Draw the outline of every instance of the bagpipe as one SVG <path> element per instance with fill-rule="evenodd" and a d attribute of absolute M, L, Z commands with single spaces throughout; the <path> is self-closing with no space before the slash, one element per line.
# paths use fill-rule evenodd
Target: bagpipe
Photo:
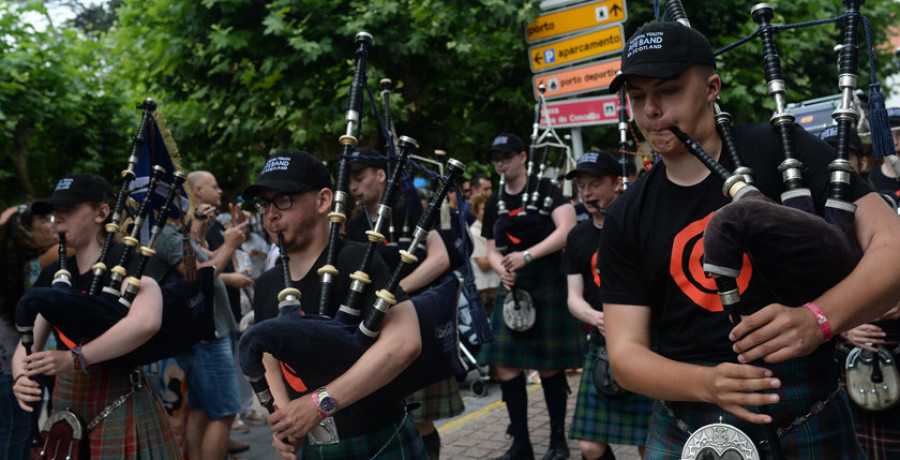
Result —
<path fill-rule="evenodd" d="M 508 209 L 505 197 L 505 175 L 501 175 L 499 185 L 496 221 L 493 230 L 496 249 L 504 255 L 519 248 L 528 248 L 542 241 L 556 229 L 550 215 L 559 187 L 554 179 L 545 177 L 550 149 L 561 149 L 556 166 L 563 176 L 574 167 L 570 146 L 561 139 L 553 128 L 550 116 L 546 112 L 546 103 L 543 95 L 545 88 L 540 84 L 538 103 L 535 108 L 534 120 L 527 160 L 525 188 L 521 195 L 521 206 L 518 211 Z M 566 179 L 562 193 L 564 197 L 572 197 L 571 182 Z M 542 119 L 546 126 L 544 130 L 540 130 Z"/>
<path fill-rule="evenodd" d="M 406 163 L 417 151 L 418 143 L 410 137 L 401 136 L 394 142 L 391 134 L 386 134 L 389 150 L 400 149 L 379 205 L 376 221 L 372 229 L 366 232 L 367 242 L 358 270 L 350 274 L 338 273 L 337 262 L 340 227 L 347 219 L 345 212 L 351 158 L 358 141 L 359 119 L 363 103 L 363 94 L 368 87 L 365 82 L 367 57 L 373 41 L 371 34 L 361 32 L 356 35 L 355 69 L 349 95 L 345 134 L 340 137 L 342 155 L 337 169 L 333 208 L 329 215 L 329 243 L 326 248 L 324 265 L 319 269 L 321 291 L 318 314 L 301 314 L 300 292 L 292 290 L 287 256 L 282 249 L 285 289 L 279 295 L 279 312 L 277 317 L 260 322 L 243 333 L 239 349 L 240 365 L 262 405 L 272 412 L 274 407 L 262 360 L 264 353 L 268 353 L 294 372 L 311 391 L 323 386 L 348 370 L 378 338 L 384 316 L 397 301 L 397 289 L 408 268 L 417 262 L 416 250 L 424 244 L 428 232 L 433 228 L 441 206 L 454 183 L 466 169 L 462 163 L 452 159 L 447 162 L 446 175 L 440 178 L 440 187 L 419 217 L 406 248 L 400 251 L 400 261 L 391 273 L 386 285 L 375 293 L 374 305 L 360 305 L 372 281 L 369 270 L 377 246 L 385 238 L 384 231 L 389 224 L 393 199 Z M 463 369 L 458 353 L 458 337 L 456 327 L 456 301 L 460 284 L 455 277 L 446 276 L 429 289 L 411 299 L 418 315 L 422 353 L 413 363 L 378 393 L 399 399 L 421 388 L 449 377 Z M 333 289 L 337 276 L 348 276 L 351 281 L 346 297 L 336 310 Z M 490 340 L 482 306 L 483 333 L 482 338 Z"/>
<path fill-rule="evenodd" d="M 55 273 L 52 287 L 34 287 L 28 290 L 17 305 L 15 317 L 16 327 L 22 334 L 22 344 L 29 353 L 33 340 L 33 328 L 38 313 L 67 339 L 76 344 L 84 344 L 98 337 L 126 316 L 141 287 L 140 279 L 148 261 L 155 253 L 153 248 L 172 212 L 182 213 L 182 207 L 174 208 L 175 199 L 181 197 L 185 175 L 177 170 L 168 172 L 160 166 L 149 166 L 155 149 L 164 149 L 162 135 L 153 116 L 156 106 L 154 101 L 147 99 L 137 107 L 143 110 L 141 125 L 133 142 L 126 169 L 121 172 L 122 181 L 110 222 L 103 227 L 106 233 L 99 261 L 92 268 L 93 279 L 88 293 L 77 292 L 71 288 L 72 274 L 66 269 L 65 238 L 60 239 L 60 269 Z M 104 364 L 127 367 L 136 367 L 184 352 L 200 340 L 213 338 L 212 307 L 213 268 L 209 267 L 197 271 L 194 277 L 162 285 L 162 324 L 159 331 L 141 346 Z M 146 192 L 132 220 L 131 230 L 124 240 L 124 249 L 108 277 L 106 262 L 117 236 L 122 230 L 130 186 L 135 179 L 140 156 L 143 167 L 151 171 Z M 148 242 L 142 245 L 140 237 L 145 221 L 156 219 Z M 134 251 L 139 254 L 132 275 L 127 274 Z M 152 210 L 161 199 L 162 204 L 154 216 Z M 100 289 L 105 278 L 106 284 Z M 123 282 L 126 286 L 122 293 Z"/>
<path fill-rule="evenodd" d="M 762 279 L 777 302 L 792 307 L 804 306 L 812 311 L 821 325 L 826 321 L 812 301 L 846 277 L 860 260 L 861 252 L 854 233 L 855 206 L 848 201 L 852 168 L 847 158 L 850 128 L 858 116 L 852 105 L 857 76 L 857 26 L 860 20 L 858 0 L 844 0 L 848 12 L 838 19 L 844 20 L 844 45 L 841 49 L 838 78 L 843 100 L 832 115 L 838 126 L 838 142 L 835 159 L 828 165 L 829 175 L 827 198 L 822 216 L 817 214 L 810 190 L 804 185 L 802 173 L 806 166 L 795 157 L 792 134 L 794 117 L 785 110 L 785 84 L 771 24 L 775 8 L 765 3 L 754 5 L 750 14 L 759 27 L 757 34 L 763 40 L 764 66 L 768 92 L 775 102 L 776 110 L 770 121 L 780 140 L 783 159 L 778 168 L 782 177 L 780 204 L 762 194 L 752 183 L 752 171 L 743 165 L 731 133 L 730 118 L 716 103 L 713 108 L 718 132 L 722 141 L 722 153 L 730 158 L 736 169 L 731 173 L 706 153 L 700 145 L 676 128 L 670 129 L 702 163 L 723 181 L 723 194 L 733 200 L 713 214 L 703 232 L 703 270 L 714 279 L 723 306 L 735 325 L 747 311 L 737 283 L 746 254 L 752 263 L 754 275 Z M 741 452 L 739 458 L 758 458 L 754 442 L 741 431 L 729 424 L 715 423 L 694 431 L 685 445 L 682 458 L 693 459 L 714 453 L 721 456 L 727 451 Z M 772 457 L 776 459 L 785 458 L 778 439 L 787 430 L 768 424 L 764 428 Z M 677 0 L 668 0 L 666 6 L 670 17 L 689 27 L 683 8 Z M 768 408 L 762 405 L 759 412 L 769 414 Z M 744 451 L 748 442 L 754 449 Z M 720 435 L 714 439 L 709 436 L 714 432 Z"/>

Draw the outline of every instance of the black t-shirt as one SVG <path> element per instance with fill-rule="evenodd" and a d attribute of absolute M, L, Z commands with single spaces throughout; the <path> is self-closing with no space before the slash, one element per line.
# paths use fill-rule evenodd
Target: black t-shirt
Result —
<path fill-rule="evenodd" d="M 506 209 L 509 210 L 509 216 L 517 216 L 521 211 L 522 196 L 524 191 L 514 195 L 510 195 L 501 189 L 493 193 L 486 201 L 483 218 L 482 235 L 486 239 L 491 240 L 495 240 L 494 229 L 498 214 L 498 194 L 502 192 Z M 549 193 L 553 201 L 548 211 L 551 215 L 553 210 L 560 206 L 568 203 L 562 194 L 561 190 L 554 184 L 550 184 L 548 180 L 542 180 L 543 191 L 553 186 Z M 529 184 L 526 188 L 530 195 L 534 192 L 538 180 L 533 177 L 529 179 Z M 553 225 L 551 218 L 549 223 Z M 542 207 L 542 202 L 538 208 Z"/>
<path fill-rule="evenodd" d="M 603 300 L 610 303 L 651 306 L 654 327 L 659 337 L 658 351 L 664 356 L 681 361 L 703 360 L 734 361 L 735 355 L 727 336 L 732 327 L 718 297 L 714 281 L 704 275 L 702 267 L 702 233 L 711 214 L 731 200 L 722 195 L 722 180 L 711 174 L 699 184 L 687 187 L 671 183 L 666 176 L 665 162 L 661 162 L 649 172 L 644 180 L 634 183 L 611 207 L 605 221 L 599 257 L 600 275 L 604 285 Z M 777 167 L 782 160 L 780 140 L 772 126 L 763 123 L 734 127 L 735 140 L 745 164 L 754 171 L 755 186 L 770 198 L 779 201 L 783 186 Z M 796 158 L 805 164 L 804 182 L 810 189 L 818 211 L 822 212 L 827 196 L 828 164 L 834 157 L 834 151 L 814 136 L 797 127 L 793 136 Z M 774 301 L 758 276 L 753 276 L 742 296 L 749 310 L 754 311 Z M 857 175 L 852 174 L 849 201 L 854 201 L 871 190 Z M 724 153 L 719 160 L 727 170 L 735 169 Z"/>
<path fill-rule="evenodd" d="M 583 280 L 583 297 L 591 307 L 598 311 L 602 311 L 601 281 L 597 268 L 598 249 L 602 233 L 601 229 L 596 227 L 591 219 L 577 224 L 568 235 L 564 255 L 565 275 L 581 275 Z M 598 339 L 600 335 L 599 330 L 592 325 L 592 339 Z"/>
<path fill-rule="evenodd" d="M 597 268 L 597 256 L 602 230 L 595 226 L 592 220 L 578 223 L 568 234 L 564 256 L 565 270 L 566 275 L 581 274 L 584 280 L 584 288 L 583 297 L 595 310 L 602 311 L 601 282 Z"/>
<path fill-rule="evenodd" d="M 892 192 L 892 193 L 900 191 L 900 179 L 888 177 L 883 173 L 880 166 L 872 169 L 869 173 L 869 178 L 875 190 L 881 192 Z"/>
<path fill-rule="evenodd" d="M 442 240 L 448 253 L 449 263 L 449 270 L 455 270 L 460 268 L 465 263 L 463 242 L 460 224 L 460 216 L 458 211 L 450 208 L 450 229 L 441 229 L 441 223 L 439 219 L 435 222 L 435 228 Z"/>
<path fill-rule="evenodd" d="M 332 312 L 336 311 L 350 290 L 351 281 L 348 276 L 357 270 L 365 250 L 365 245 L 357 242 L 342 239 L 337 242 L 338 259 L 336 264 L 339 274 L 333 278 L 332 291 Z M 280 263 L 263 273 L 256 282 L 253 307 L 257 323 L 278 315 L 278 294 L 284 287 L 283 269 Z M 323 251 L 307 274 L 301 280 L 292 280 L 292 287 L 299 289 L 301 293 L 301 309 L 308 314 L 318 314 L 321 285 L 317 270 L 325 264 L 326 251 Z M 374 293 L 386 285 L 391 272 L 380 256 L 376 253 L 371 261 L 368 273 L 372 281 L 364 295 L 360 305 L 364 310 L 372 307 L 376 300 Z M 398 302 L 409 299 L 399 286 L 396 295 Z"/>
<path fill-rule="evenodd" d="M 351 279 L 347 276 L 356 270 L 365 250 L 365 245 L 357 242 L 342 239 L 337 242 L 338 259 L 336 265 L 339 273 L 334 279 L 332 295 L 332 311 L 336 311 L 350 290 Z M 256 294 L 254 298 L 254 310 L 257 323 L 276 317 L 278 313 L 278 294 L 284 286 L 284 277 L 281 263 L 263 273 L 256 282 Z M 301 293 L 301 309 L 308 314 L 318 314 L 319 296 L 321 291 L 320 278 L 316 272 L 324 264 L 327 251 L 323 251 L 307 274 L 301 279 L 292 281 L 292 287 L 299 289 Z M 360 305 L 363 311 L 364 318 L 367 310 L 373 307 L 376 299 L 374 293 L 385 286 L 390 275 L 386 265 L 376 252 L 371 263 L 369 273 L 372 282 L 364 292 Z M 371 410 L 377 413 L 380 407 L 391 402 L 380 390 L 349 406 L 355 409 L 346 408 L 337 414 L 338 419 L 360 410 Z M 291 400 L 302 395 L 286 381 L 286 387 Z M 399 286 L 395 294 L 398 302 L 410 299 Z"/>

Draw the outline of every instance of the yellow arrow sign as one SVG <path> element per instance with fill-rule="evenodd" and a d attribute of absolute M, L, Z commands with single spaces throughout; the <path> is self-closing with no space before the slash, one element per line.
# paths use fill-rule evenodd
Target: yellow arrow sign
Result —
<path fill-rule="evenodd" d="M 532 72 L 536 72 L 577 62 L 621 51 L 624 47 L 623 34 L 623 29 L 621 25 L 611 27 L 538 46 L 529 48 L 530 64 Z"/>
<path fill-rule="evenodd" d="M 589 3 L 560 10 L 539 16 L 526 27 L 526 42 L 530 43 L 567 34 L 584 29 L 616 23 L 623 23 L 627 18 L 625 0 L 597 0 Z"/>

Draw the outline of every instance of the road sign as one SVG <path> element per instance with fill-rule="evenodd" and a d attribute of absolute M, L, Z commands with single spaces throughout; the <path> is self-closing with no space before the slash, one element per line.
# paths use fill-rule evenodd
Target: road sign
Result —
<path fill-rule="evenodd" d="M 585 29 L 623 22 L 627 19 L 625 0 L 597 0 L 583 5 L 575 6 L 545 14 L 539 16 L 526 27 L 526 42 L 530 43 L 564 35 Z"/>
<path fill-rule="evenodd" d="M 614 124 L 618 122 L 618 94 L 588 98 L 559 101 L 547 103 L 540 122 L 541 128 L 545 128 L 547 124 L 547 114 L 554 128 L 563 128 L 607 124 Z M 630 105 L 627 99 L 626 104 L 629 108 L 629 116 L 631 118 Z"/>
<path fill-rule="evenodd" d="M 549 100 L 607 88 L 621 67 L 621 58 L 615 58 L 608 60 L 587 64 L 558 71 L 535 75 L 533 79 L 533 85 L 536 101 L 539 95 L 538 86 L 543 83 L 546 88 L 544 95 L 545 99 Z"/>
<path fill-rule="evenodd" d="M 533 72 L 538 72 L 618 52 L 624 48 L 623 33 L 623 28 L 620 24 L 614 26 L 529 48 L 530 65 Z"/>

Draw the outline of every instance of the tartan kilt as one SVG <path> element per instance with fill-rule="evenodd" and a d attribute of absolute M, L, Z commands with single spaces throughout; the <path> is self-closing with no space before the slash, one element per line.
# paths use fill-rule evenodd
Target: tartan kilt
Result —
<path fill-rule="evenodd" d="M 882 460 L 900 458 L 900 404 L 884 411 L 875 412 L 863 410 L 851 401 L 850 405 L 853 412 L 854 421 L 857 437 L 867 455 L 870 460 Z"/>
<path fill-rule="evenodd" d="M 181 459 L 182 455 L 168 422 L 164 409 L 153 393 L 148 380 L 143 375 L 144 387 L 130 396 L 125 403 L 118 407 L 88 434 L 91 459 Z M 55 409 L 68 409 L 80 417 L 85 426 L 105 408 L 122 395 L 128 393 L 132 387 L 129 376 L 130 369 L 101 366 L 92 366 L 88 375 L 76 370 L 58 375 L 53 396 Z"/>
<path fill-rule="evenodd" d="M 320 446 L 314 446 L 304 443 L 298 453 L 298 460 L 367 460 L 373 458 L 383 460 L 428 459 L 422 440 L 415 426 L 410 417 L 406 415 L 401 421 L 391 424 L 367 434 L 344 440 L 334 445 Z"/>
<path fill-rule="evenodd" d="M 590 341 L 582 372 L 573 419 L 570 428 L 570 438 L 603 443 L 643 446 L 646 441 L 653 400 L 644 396 L 629 392 L 617 397 L 611 397 L 598 391 L 593 381 L 593 374 L 599 348 L 604 345 L 602 339 L 600 343 L 594 340 Z"/>
<path fill-rule="evenodd" d="M 508 291 L 501 285 L 498 289 L 491 320 L 495 341 L 483 344 L 479 354 L 479 362 L 496 366 L 521 369 L 552 370 L 571 369 L 580 367 L 586 351 L 586 333 L 583 323 L 571 315 L 567 306 L 567 286 L 565 278 L 560 269 L 562 260 L 560 251 L 527 265 L 518 271 L 516 286 L 529 292 L 533 299 L 536 312 L 536 322 L 530 330 L 522 332 L 512 331 L 506 326 L 503 317 L 503 301 Z"/>
<path fill-rule="evenodd" d="M 785 457 L 790 459 L 845 460 L 866 458 L 856 437 L 847 394 L 839 384 L 839 369 L 833 358 L 834 354 L 833 346 L 826 344 L 811 355 L 776 364 L 758 364 L 772 370 L 773 374 L 782 381 L 782 387 L 776 391 L 781 397 L 780 403 L 769 406 L 776 428 L 786 428 L 795 418 L 808 414 L 813 404 L 825 400 L 830 393 L 839 390 L 835 398 L 826 404 L 821 412 L 808 418 L 804 423 L 784 434 L 779 440 Z M 766 439 L 763 427 L 741 420 L 713 404 L 677 402 L 665 402 L 677 418 L 686 422 L 689 430 L 694 431 L 707 424 L 717 422 L 721 416 L 723 422 L 734 425 L 749 436 L 757 444 L 761 458 L 769 458 L 768 446 L 759 444 Z M 683 446 L 689 435 L 681 430 L 660 401 L 655 401 L 645 453 L 646 459 L 669 458 L 679 458 Z M 696 363 L 706 365 L 715 363 Z"/>
<path fill-rule="evenodd" d="M 449 418 L 463 413 L 465 408 L 459 389 L 458 383 L 455 376 L 428 386 L 413 393 L 405 398 L 406 405 L 417 403 L 421 406 L 409 412 L 414 423 L 419 423 Z"/>

